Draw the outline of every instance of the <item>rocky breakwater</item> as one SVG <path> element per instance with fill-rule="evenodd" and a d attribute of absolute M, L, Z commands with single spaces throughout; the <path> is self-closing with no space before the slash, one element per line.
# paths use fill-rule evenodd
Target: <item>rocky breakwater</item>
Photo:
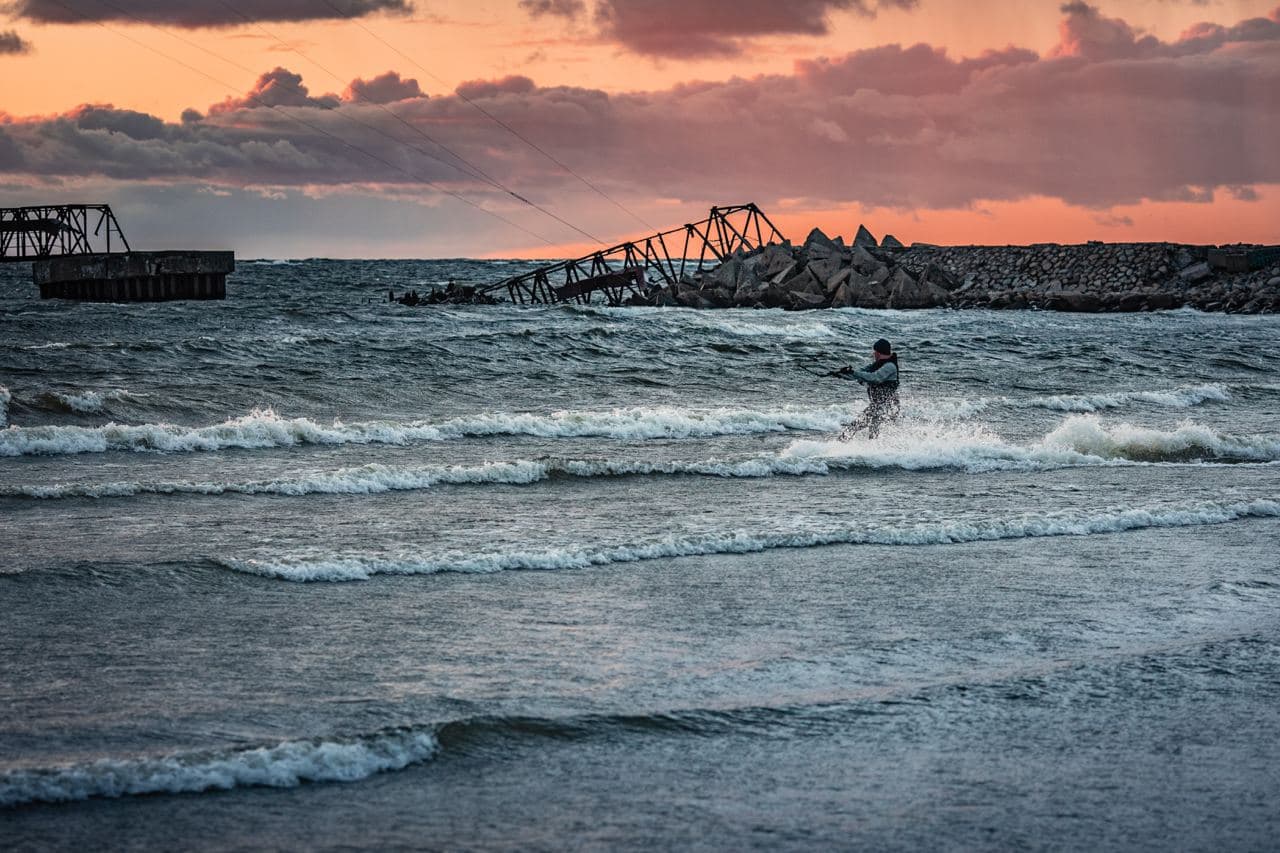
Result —
<path fill-rule="evenodd" d="M 652 291 L 642 303 L 703 308 L 750 307 L 798 310 L 851 307 L 908 309 L 941 307 L 1086 311 L 1148 311 L 1188 306 L 1208 311 L 1263 313 L 1280 311 L 1280 247 L 1241 245 L 1218 247 L 1160 243 L 1004 246 L 939 246 L 917 243 L 907 247 L 891 235 L 879 241 L 863 225 L 850 245 L 815 228 L 801 246 L 773 244 L 728 258 L 724 263 Z"/>

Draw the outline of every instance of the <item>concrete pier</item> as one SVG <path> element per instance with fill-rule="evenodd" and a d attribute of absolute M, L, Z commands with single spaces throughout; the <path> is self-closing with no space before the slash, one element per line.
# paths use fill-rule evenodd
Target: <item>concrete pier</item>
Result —
<path fill-rule="evenodd" d="M 33 280 L 39 287 L 42 298 L 105 302 L 161 301 L 189 299 L 225 299 L 225 276 L 235 270 L 234 253 L 230 251 L 163 251 L 70 255 L 33 261 Z"/>

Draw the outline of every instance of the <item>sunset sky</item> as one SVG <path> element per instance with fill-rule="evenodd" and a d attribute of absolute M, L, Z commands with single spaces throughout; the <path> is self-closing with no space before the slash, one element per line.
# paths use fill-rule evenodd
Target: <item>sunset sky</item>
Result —
<path fill-rule="evenodd" d="M 1280 242 L 1280 0 L 1099 0 L 1098 4 L 978 0 L 120 0 L 0 0 L 0 205 L 82 201 L 111 203 L 135 248 L 234 248 L 241 257 L 556 257 L 703 217 L 710 205 L 756 201 L 793 240 L 815 225 L 850 238 L 860 222 L 908 242 L 993 243 L 1153 240 Z"/>

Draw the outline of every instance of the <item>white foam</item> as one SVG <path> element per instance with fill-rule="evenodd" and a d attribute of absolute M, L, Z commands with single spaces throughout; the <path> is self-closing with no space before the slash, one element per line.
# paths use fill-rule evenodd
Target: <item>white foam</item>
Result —
<path fill-rule="evenodd" d="M 837 333 L 829 326 L 821 322 L 805 323 L 786 323 L 772 324 L 742 321 L 731 318 L 698 314 L 684 319 L 702 328 L 724 332 L 743 337 L 778 337 L 799 340 L 816 340 L 836 337 Z"/>
<path fill-rule="evenodd" d="M 6 427 L 8 422 L 8 413 L 9 407 L 12 397 L 11 393 L 7 387 L 0 385 L 0 428 Z"/>
<path fill-rule="evenodd" d="M 1151 403 L 1176 408 L 1190 408 L 1209 401 L 1224 402 L 1231 399 L 1229 391 L 1221 385 L 1205 384 L 1163 390 L 1127 391 L 1087 395 L 1058 395 L 1020 400 L 1006 398 L 1007 402 L 1019 407 L 1033 407 L 1073 413 L 1091 413 L 1120 407 L 1134 401 Z"/>
<path fill-rule="evenodd" d="M 580 546 L 531 551 L 472 553 L 453 551 L 436 554 L 393 553 L 382 555 L 356 554 L 301 554 L 251 559 L 215 558 L 216 562 L 234 571 L 294 582 L 366 580 L 378 574 L 415 575 L 446 573 L 488 573 L 512 570 L 543 570 L 574 569 L 655 559 L 718 554 L 735 554 L 842 544 L 905 546 L 938 545 L 1035 537 L 1103 534 L 1149 528 L 1187 527 L 1223 523 L 1249 518 L 1280 517 L 1280 503 L 1272 499 L 1227 504 L 1206 503 L 1182 507 L 1114 510 L 1092 514 L 1055 513 L 986 520 L 940 522 L 898 526 L 851 526 L 823 528 L 798 524 L 785 531 L 740 530 L 701 536 L 670 536 L 650 541 L 611 546 Z"/>
<path fill-rule="evenodd" d="M 156 482 L 122 481 L 99 483 L 62 483 L 46 485 L 0 486 L 0 496 L 46 499 L 127 497 L 142 494 L 269 494 L 295 496 L 311 494 L 369 494 L 430 488 L 437 485 L 530 484 L 558 474 L 583 478 L 659 475 L 695 475 L 730 478 L 755 478 L 783 475 L 825 474 L 842 466 L 838 461 L 772 456 L 761 456 L 738 460 L 674 461 L 612 460 L 521 460 L 485 463 L 477 466 L 426 466 L 400 467 L 375 464 L 286 478 L 241 482 Z"/>
<path fill-rule="evenodd" d="M 195 792 L 253 786 L 294 787 L 304 782 L 350 782 L 431 759 L 441 748 L 434 734 L 422 731 L 398 731 L 349 740 L 287 741 L 274 746 L 222 752 L 177 755 L 154 758 L 106 759 L 84 764 L 47 768 L 10 770 L 0 775 L 0 807 L 33 802 L 57 802 L 142 794 Z"/>
<path fill-rule="evenodd" d="M 128 497 L 143 494 L 245 494 L 250 495 L 367 494 L 426 489 L 439 485 L 531 484 L 558 475 L 586 478 L 667 475 L 687 475 L 727 478 L 822 475 L 859 468 L 956 469 L 974 472 L 1108 465 L 1270 463 L 1280 461 L 1280 440 L 1264 436 L 1229 437 L 1195 424 L 1184 424 L 1170 432 L 1119 424 L 1105 425 L 1094 416 L 1072 416 L 1039 441 L 1026 446 L 1010 443 L 980 424 L 947 424 L 905 421 L 874 440 L 857 437 L 846 441 L 807 439 L 794 441 L 781 452 L 736 459 L 674 460 L 545 459 L 490 462 L 471 466 L 390 466 L 377 463 L 265 480 L 241 481 L 127 481 L 0 486 L 0 496 L 44 499 Z"/>
<path fill-rule="evenodd" d="M 782 408 L 771 410 L 730 409 L 695 409 L 665 406 L 628 408 L 605 411 L 561 411 L 548 414 L 520 413 L 492 413 L 437 422 L 371 422 L 321 424 L 306 418 L 282 418 L 270 409 L 256 409 L 248 415 L 211 426 L 193 427 L 165 424 L 124 425 L 112 423 L 96 427 L 62 426 L 11 427 L 0 433 L 0 456 L 71 454 L 116 451 L 156 451 L 179 452 L 212 451 L 230 448 L 256 449 L 313 444 L 396 444 L 453 439 L 469 436 L 526 435 L 551 438 L 600 437 L 623 439 L 686 438 L 803 430 L 835 430 L 849 416 L 846 406 L 830 406 L 816 409 Z"/>
<path fill-rule="evenodd" d="M 784 456 L 818 458 L 843 467 L 896 467 L 907 469 L 956 468 L 976 472 L 998 470 L 1030 470 L 1070 466 L 1231 461 L 1280 462 L 1280 440 L 1270 436 L 1226 436 L 1204 426 L 1184 422 L 1171 432 L 1144 428 L 1125 423 L 1104 424 L 1096 415 L 1070 416 L 1041 440 L 1025 446 L 1008 442 L 981 424 L 901 422 L 874 441 L 857 436 L 847 441 L 801 439 L 794 442 L 782 452 Z"/>
<path fill-rule="evenodd" d="M 109 389 L 100 391 L 89 390 L 78 392 L 54 392 L 52 396 L 64 406 L 72 411 L 80 413 L 94 413 L 101 412 L 108 401 L 118 401 L 132 398 L 136 396 L 124 389 Z"/>
<path fill-rule="evenodd" d="M 1185 421 L 1171 432 L 1135 426 L 1127 423 L 1105 424 L 1095 416 L 1074 416 L 1069 418 L 1043 439 L 1039 446 L 1046 449 L 1057 448 L 1095 457 L 1139 461 L 1174 461 L 1193 458 L 1220 458 L 1272 461 L 1280 460 L 1280 440 L 1269 436 L 1225 436 L 1205 426 Z"/>

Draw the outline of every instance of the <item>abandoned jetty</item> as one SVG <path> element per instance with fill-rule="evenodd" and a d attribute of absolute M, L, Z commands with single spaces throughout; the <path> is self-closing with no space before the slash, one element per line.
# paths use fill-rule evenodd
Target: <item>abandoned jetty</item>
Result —
<path fill-rule="evenodd" d="M 84 204 L 0 208 L 0 262 L 32 262 L 32 275 L 43 299 L 61 299 L 98 302 L 121 302 L 222 299 L 226 297 L 226 276 L 235 270 L 233 251 L 133 251 L 108 204 Z"/>
<path fill-rule="evenodd" d="M 553 264 L 475 290 L 477 295 L 522 304 L 568 302 L 591 304 L 806 310 L 833 308 L 905 309 L 938 308 L 1035 309 L 1084 312 L 1164 310 L 1186 306 L 1206 311 L 1260 313 L 1280 312 L 1280 246 L 1243 244 L 1222 246 L 1163 243 L 1106 243 L 973 246 L 906 245 L 891 234 L 878 239 L 862 224 L 850 242 L 813 228 L 801 245 L 793 245 L 755 204 L 713 207 L 707 219 Z"/>

